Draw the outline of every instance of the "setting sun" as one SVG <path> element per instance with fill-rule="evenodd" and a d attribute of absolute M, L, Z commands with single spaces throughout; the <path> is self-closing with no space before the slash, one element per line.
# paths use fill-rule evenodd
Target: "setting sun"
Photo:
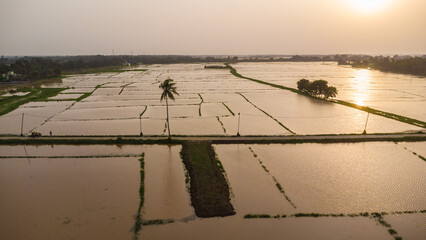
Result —
<path fill-rule="evenodd" d="M 360 12 L 367 13 L 374 13 L 382 10 L 389 6 L 393 1 L 394 0 L 348 0 L 351 8 Z"/>

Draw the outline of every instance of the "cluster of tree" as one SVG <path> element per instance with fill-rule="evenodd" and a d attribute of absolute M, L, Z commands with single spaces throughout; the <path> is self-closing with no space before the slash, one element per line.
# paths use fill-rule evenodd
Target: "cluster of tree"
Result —
<path fill-rule="evenodd" d="M 30 79 L 33 80 L 49 78 L 57 77 L 61 75 L 61 69 L 60 64 L 50 59 L 46 58 L 35 57 L 33 58 L 21 58 L 17 59 L 14 63 L 10 64 L 0 64 L 0 74 L 8 74 L 9 72 L 13 72 L 13 75 L 8 75 L 8 81 L 19 80 L 26 80 Z"/>
<path fill-rule="evenodd" d="M 397 56 L 391 57 L 382 57 L 384 56 L 370 57 L 365 58 L 355 59 L 339 59 L 338 64 L 347 64 L 353 67 L 362 68 L 369 68 L 387 72 L 418 75 L 421 76 L 426 76 L 426 57 L 401 57 Z"/>
<path fill-rule="evenodd" d="M 311 82 L 308 80 L 303 78 L 297 82 L 297 87 L 299 91 L 304 92 L 312 96 L 318 97 L 322 97 L 326 99 L 330 97 L 334 97 L 336 96 L 338 92 L 336 88 L 332 86 L 328 86 L 328 82 L 324 80 L 313 80 L 315 81 Z"/>

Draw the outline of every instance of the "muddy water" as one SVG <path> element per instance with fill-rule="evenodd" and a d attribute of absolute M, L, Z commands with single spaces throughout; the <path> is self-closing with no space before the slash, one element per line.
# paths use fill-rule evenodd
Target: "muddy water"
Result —
<path fill-rule="evenodd" d="M 18 135 L 21 133 L 22 119 L 22 114 L 24 114 L 23 129 L 23 134 L 26 135 L 30 131 L 38 127 L 48 119 L 53 116 L 65 110 L 73 102 L 66 101 L 62 102 L 47 102 L 31 103 L 25 104 L 21 106 L 17 109 L 11 112 L 0 117 L 0 134 L 11 134 Z"/>
<path fill-rule="evenodd" d="M 138 168 L 139 163 L 137 158 L 106 158 L 72 159 L 62 158 L 64 159 L 32 159 L 30 163 L 25 159 L 0 159 L 0 229 L 3 239 L 113 239 L 130 238 L 133 234 L 129 231 L 134 224 L 133 217 L 136 213 L 139 200 L 138 191 L 140 178 Z"/>
<path fill-rule="evenodd" d="M 142 230 L 139 239 L 210 239 L 214 240 L 219 239 L 393 239 L 382 226 L 378 226 L 373 220 L 366 218 L 310 218 L 298 219 L 294 218 L 258 220 L 260 219 L 244 219 L 237 216 L 223 218 L 199 219 L 185 223 L 181 222 L 165 225 L 153 226 L 148 226 Z"/>
<path fill-rule="evenodd" d="M 153 148 L 145 154 L 145 202 L 142 216 L 144 220 L 165 219 L 179 219 L 194 215 L 194 211 L 190 203 L 190 198 L 185 183 L 185 174 L 182 162 L 179 153 L 181 149 L 181 146 L 162 146 Z"/>
<path fill-rule="evenodd" d="M 0 146 L 0 156 L 36 156 L 40 158 L 0 158 L 0 223 L 0 231 L 4 239 L 132 239 L 135 219 L 140 201 L 139 191 L 140 181 L 140 168 L 139 157 L 128 156 L 145 152 L 145 205 L 142 212 L 142 219 L 179 219 L 194 215 L 185 183 L 185 178 L 182 161 L 179 156 L 180 146 L 145 146 L 136 145 L 114 146 L 99 145 L 87 146 L 75 146 L 57 145 L 49 146 Z M 122 157 L 100 157 L 104 155 L 122 155 Z M 83 155 L 88 158 L 74 158 Z"/>
<path fill-rule="evenodd" d="M 415 153 L 421 156 L 426 158 L 426 146 L 425 142 L 400 142 L 402 143 L 398 143 L 398 147 L 399 146 L 405 149 L 410 152 Z"/>
<path fill-rule="evenodd" d="M 232 194 L 232 203 L 238 216 L 242 218 L 245 214 L 268 214 L 272 215 L 293 213 L 294 209 L 286 200 L 276 187 L 271 175 L 264 171 L 258 161 L 249 150 L 247 145 L 215 145 L 215 150 L 225 169 L 231 189 Z"/>
<path fill-rule="evenodd" d="M 383 211 L 388 212 L 392 211 L 421 210 L 426 208 L 425 200 L 426 169 L 423 161 L 406 150 L 399 148 L 393 143 L 353 143 L 351 144 L 309 144 L 287 145 L 252 145 L 254 150 L 265 165 L 281 184 L 284 190 L 297 206 L 297 210 L 301 212 L 341 213 Z"/>
<path fill-rule="evenodd" d="M 270 94 L 248 93 L 244 95 L 254 104 L 267 112 L 274 117 L 279 120 L 290 129 L 298 134 L 324 134 L 331 133 L 335 134 L 350 133 L 362 133 L 364 129 L 367 118 L 366 112 L 340 105 L 312 99 L 293 93 L 276 93 Z M 382 133 L 412 131 L 420 131 L 424 129 L 422 128 L 375 115 L 370 114 L 367 124 L 367 133 Z"/>
<path fill-rule="evenodd" d="M 353 68 L 346 66 L 340 66 L 333 62 L 303 63 L 289 63 L 239 63 L 233 65 L 239 73 L 245 76 L 266 81 L 273 83 L 295 88 L 297 87 L 297 81 L 303 78 L 314 80 L 322 79 L 328 81 L 330 85 L 337 87 L 339 93 L 337 98 L 355 103 L 360 105 L 367 106 L 425 121 L 426 119 L 426 82 L 424 78 L 410 75 L 387 73 L 375 70 L 359 69 Z"/>
<path fill-rule="evenodd" d="M 138 239 L 284 239 L 392 239 L 386 229 L 369 217 L 313 218 L 297 218 L 288 216 L 296 212 L 347 213 L 357 212 L 421 210 L 425 209 L 424 200 L 425 169 L 423 161 L 402 147 L 392 143 L 355 143 L 351 144 L 240 145 L 215 145 L 216 152 L 224 167 L 232 190 L 232 203 L 238 213 L 233 217 L 201 219 L 195 217 L 186 188 L 183 164 L 179 156 L 180 146 L 138 145 L 110 146 L 103 145 L 81 146 L 54 145 L 50 146 L 0 146 L 0 156 L 10 156 L 0 160 L 0 231 L 5 239 L 49 239 L 53 238 L 106 239 L 131 239 L 139 202 L 140 165 L 138 158 L 129 155 L 145 153 L 145 204 L 142 210 L 142 220 L 165 219 L 174 219 L 172 224 L 143 226 Z M 424 234 L 424 214 L 387 215 L 383 218 L 405 239 L 417 239 Z M 287 218 L 275 219 L 243 219 L 244 214 L 286 214 Z M 292 208 L 276 187 L 273 176 L 278 180 L 297 208 Z M 249 148 L 253 149 L 270 173 L 263 169 Z M 14 156 L 38 156 L 42 158 L 11 158 Z M 121 155 L 122 157 L 103 158 L 99 155 Z M 82 155 L 91 157 L 79 158 L 72 157 Z"/>
<path fill-rule="evenodd" d="M 426 235 L 426 213 L 419 213 L 415 214 L 392 215 L 384 216 L 384 220 L 389 223 L 392 227 L 394 229 L 398 232 L 398 235 L 405 239 L 410 240 L 423 239 Z"/>
<path fill-rule="evenodd" d="M 140 154 L 150 148 L 148 146 L 132 145 L 88 145 L 75 146 L 73 145 L 0 145 L 0 156 L 5 157 L 39 156 L 43 157 L 44 156 L 48 157 L 57 156 L 97 156 L 101 155 L 106 156 L 110 155 L 114 156 L 121 155 L 142 155 Z"/>
<path fill-rule="evenodd" d="M 135 119 L 115 120 L 99 120 L 77 121 L 50 121 L 36 129 L 44 135 L 49 134 L 49 131 L 52 131 L 53 135 L 99 135 L 140 135 L 140 120 L 136 118 Z M 165 123 L 165 120 L 150 120 L 142 119 L 142 131 L 144 135 L 162 135 Z"/>

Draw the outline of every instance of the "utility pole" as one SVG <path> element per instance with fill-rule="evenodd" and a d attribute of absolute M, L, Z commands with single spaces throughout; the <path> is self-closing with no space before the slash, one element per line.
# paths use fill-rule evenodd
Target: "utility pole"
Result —
<path fill-rule="evenodd" d="M 22 117 L 21 126 L 21 132 L 20 136 L 23 136 L 23 129 L 24 117 L 24 113 L 22 113 Z"/>
<path fill-rule="evenodd" d="M 143 136 L 142 129 L 141 118 L 141 114 L 139 118 L 140 118 L 140 136 Z"/>
<path fill-rule="evenodd" d="M 369 117 L 369 111 L 367 117 L 364 130 L 362 134 L 367 134 L 366 129 Z"/>
<path fill-rule="evenodd" d="M 240 113 L 238 113 L 238 128 L 237 135 L 235 136 L 240 136 L 239 130 L 240 126 Z"/>

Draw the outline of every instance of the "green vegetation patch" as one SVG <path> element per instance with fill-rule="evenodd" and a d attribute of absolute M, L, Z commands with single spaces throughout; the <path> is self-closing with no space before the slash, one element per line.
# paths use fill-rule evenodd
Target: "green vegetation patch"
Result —
<path fill-rule="evenodd" d="M 156 220 L 151 220 L 145 221 L 144 220 L 143 225 L 160 225 L 172 223 L 175 221 L 171 219 L 165 219 L 167 220 L 161 219 L 154 219 Z"/>
<path fill-rule="evenodd" d="M 194 207 L 196 215 L 199 217 L 207 217 L 228 216 L 236 214 L 230 200 L 230 195 L 229 186 L 217 163 L 214 150 L 210 142 L 206 141 L 185 141 L 182 145 L 181 155 L 186 168 L 188 170 L 190 177 L 190 184 L 191 202 Z"/>
<path fill-rule="evenodd" d="M 23 96 L 13 96 L 5 98 L 0 98 L 0 116 L 8 113 L 16 109 L 20 106 L 26 103 L 30 102 L 41 101 L 45 101 L 49 98 L 55 96 L 67 88 L 24 88 L 16 90 L 19 92 L 30 92 Z"/>
<path fill-rule="evenodd" d="M 225 134 L 226 132 L 226 128 L 225 128 L 223 123 L 220 119 L 219 116 L 216 116 L 216 117 L 222 128 L 224 132 Z"/>
<path fill-rule="evenodd" d="M 145 176 L 144 169 L 144 161 L 145 153 L 142 153 L 140 160 L 139 158 L 140 166 L 140 178 L 141 178 L 139 191 L 140 201 L 137 214 L 135 218 L 134 234 L 137 235 L 141 228 L 143 221 L 141 215 L 141 211 L 144 204 L 144 180 Z"/>
<path fill-rule="evenodd" d="M 271 216 L 267 214 L 247 214 L 243 217 L 245 218 L 249 218 L 247 219 L 254 218 L 271 218 Z"/>

